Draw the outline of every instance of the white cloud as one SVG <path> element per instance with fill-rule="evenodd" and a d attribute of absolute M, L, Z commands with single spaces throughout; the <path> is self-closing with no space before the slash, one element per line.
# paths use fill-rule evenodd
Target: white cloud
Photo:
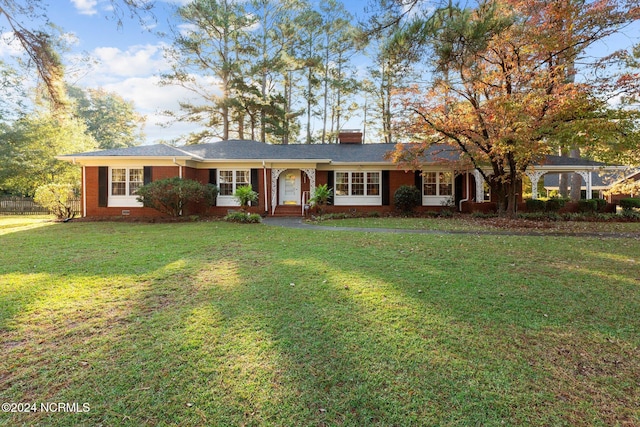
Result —
<path fill-rule="evenodd" d="M 170 118 L 162 114 L 163 111 L 179 111 L 179 101 L 194 100 L 194 93 L 180 86 L 159 86 L 159 77 L 133 77 L 101 86 L 107 91 L 117 93 L 125 99 L 133 102 L 137 111 L 147 117 L 145 132 L 149 143 L 161 140 L 173 140 L 199 129 L 201 126 L 191 123 L 176 123 L 166 126 L 171 122 Z M 207 82 L 214 84 L 211 80 Z"/>
<path fill-rule="evenodd" d="M 97 8 L 98 0 L 70 0 L 78 12 L 83 15 L 95 15 L 97 12 Z"/>
<path fill-rule="evenodd" d="M 128 47 L 126 51 L 120 49 L 115 47 L 100 47 L 95 49 L 91 54 L 100 64 L 99 71 L 103 75 L 113 77 L 126 77 L 145 76 L 165 71 L 168 69 L 168 64 L 162 55 L 163 51 L 163 44 L 155 45 L 137 45 Z"/>
<path fill-rule="evenodd" d="M 169 65 L 163 56 L 164 43 L 150 45 L 133 45 L 124 50 L 114 47 L 99 47 L 89 53 L 95 61 L 76 68 L 71 81 L 80 86 L 94 88 L 100 87 L 122 96 L 125 100 L 132 101 L 136 110 L 147 117 L 145 132 L 148 144 L 160 140 L 173 140 L 201 128 L 191 123 L 175 123 L 168 127 L 161 125 L 170 123 L 171 119 L 163 115 L 162 111 L 179 111 L 179 101 L 193 101 L 197 99 L 193 92 L 179 86 L 159 86 L 160 73 L 168 71 Z M 195 76 L 201 86 L 215 88 L 219 85 L 215 79 Z M 81 64 L 81 56 L 68 55 L 66 61 Z"/>
<path fill-rule="evenodd" d="M 68 48 L 77 46 L 80 44 L 80 40 L 75 32 L 65 32 L 60 35 L 61 39 L 61 40 Z"/>
<path fill-rule="evenodd" d="M 124 98 L 128 100 L 133 101 L 138 111 L 146 114 L 162 110 L 169 110 L 177 108 L 179 100 L 192 96 L 190 92 L 183 88 L 176 86 L 159 86 L 159 77 L 154 76 L 148 77 L 138 77 L 130 78 L 120 81 L 107 84 L 103 86 L 106 90 L 118 93 Z"/>
<path fill-rule="evenodd" d="M 187 5 L 187 4 L 191 2 L 191 0 L 165 0 L 165 3 L 178 5 L 181 6 Z"/>
<path fill-rule="evenodd" d="M 184 24 L 178 24 L 177 27 L 181 35 L 185 36 L 191 33 L 195 33 L 199 31 L 199 27 L 195 24 L 186 23 Z"/>
<path fill-rule="evenodd" d="M 17 40 L 12 32 L 6 32 L 0 34 L 0 57 L 5 56 L 17 56 L 21 55 L 25 52 L 22 46 L 18 40 Z"/>

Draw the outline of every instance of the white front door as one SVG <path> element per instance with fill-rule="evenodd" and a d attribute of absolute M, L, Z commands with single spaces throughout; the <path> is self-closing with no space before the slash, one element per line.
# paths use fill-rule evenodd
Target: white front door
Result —
<path fill-rule="evenodd" d="M 301 190 L 301 174 L 299 170 L 287 170 L 279 176 L 280 182 L 280 204 L 289 204 L 298 205 L 300 204 Z"/>

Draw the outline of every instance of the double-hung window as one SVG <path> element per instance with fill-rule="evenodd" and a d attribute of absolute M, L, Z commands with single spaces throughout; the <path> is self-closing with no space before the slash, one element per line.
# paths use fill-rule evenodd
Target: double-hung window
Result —
<path fill-rule="evenodd" d="M 250 174 L 249 170 L 219 170 L 219 196 L 232 196 L 238 187 L 243 186 L 250 185 Z"/>
<path fill-rule="evenodd" d="M 336 171 L 334 186 L 335 197 L 334 201 L 336 205 L 381 205 L 381 172 L 377 171 Z"/>
<path fill-rule="evenodd" d="M 336 172 L 335 181 L 335 196 L 350 196 L 349 177 L 350 176 L 348 172 Z"/>
<path fill-rule="evenodd" d="M 452 196 L 453 180 L 453 174 L 450 172 L 423 172 L 423 196 Z"/>
<path fill-rule="evenodd" d="M 250 185 L 250 170 L 246 169 L 237 170 L 218 170 L 218 182 L 219 192 L 217 204 L 219 206 L 240 206 L 233 196 L 237 188 Z"/>
<path fill-rule="evenodd" d="M 423 205 L 428 206 L 438 206 L 447 202 L 453 194 L 453 173 L 448 171 L 429 171 L 427 172 L 423 172 L 423 184 L 422 189 Z"/>
<path fill-rule="evenodd" d="M 144 169 L 141 167 L 112 167 L 110 170 L 110 177 L 109 206 L 114 206 L 131 207 L 140 205 L 136 197 L 137 190 L 144 184 Z"/>

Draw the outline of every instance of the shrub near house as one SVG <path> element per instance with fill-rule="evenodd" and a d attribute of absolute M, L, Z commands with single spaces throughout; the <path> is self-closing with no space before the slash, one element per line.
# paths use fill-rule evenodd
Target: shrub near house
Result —
<path fill-rule="evenodd" d="M 141 187 L 137 191 L 137 199 L 144 204 L 144 206 L 153 208 L 171 217 L 177 217 L 189 214 L 188 209 L 204 202 L 208 206 L 212 204 L 217 195 L 217 187 L 210 185 L 203 185 L 197 181 L 173 177 L 152 182 Z"/>
<path fill-rule="evenodd" d="M 73 186 L 69 184 L 59 184 L 51 183 L 37 188 L 34 197 L 34 202 L 46 208 L 58 218 L 64 220 L 73 218 L 75 215 L 73 208 L 73 202 L 76 197 L 76 192 Z"/>
<path fill-rule="evenodd" d="M 625 210 L 640 209 L 640 198 L 626 198 L 620 200 L 620 206 Z"/>
<path fill-rule="evenodd" d="M 316 187 L 313 196 L 309 201 L 317 210 L 318 214 L 322 214 L 323 208 L 325 206 L 328 204 L 333 196 L 333 189 L 329 188 L 327 184 L 323 184 Z"/>
<path fill-rule="evenodd" d="M 421 203 L 421 194 L 417 187 L 407 185 L 403 185 L 398 188 L 394 194 L 394 204 L 396 208 L 406 215 L 411 214 L 417 206 L 418 207 Z"/>

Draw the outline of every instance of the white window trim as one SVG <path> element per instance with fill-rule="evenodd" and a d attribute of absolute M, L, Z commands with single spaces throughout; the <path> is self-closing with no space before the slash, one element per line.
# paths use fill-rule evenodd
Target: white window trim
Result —
<path fill-rule="evenodd" d="M 239 207 L 240 205 L 233 195 L 238 187 L 237 178 L 237 171 L 245 171 L 249 180 L 248 185 L 251 185 L 251 170 L 242 168 L 243 169 L 219 169 L 217 172 L 217 178 L 218 188 L 220 188 L 221 180 L 220 181 L 221 172 L 225 172 L 232 171 L 232 195 L 217 195 L 216 206 L 225 207 Z M 245 185 L 248 183 L 242 183 Z"/>
<path fill-rule="evenodd" d="M 110 166 L 108 172 L 108 207 L 143 207 L 143 204 L 137 200 L 137 195 L 129 195 L 129 171 L 132 169 L 142 169 L 144 174 L 144 166 Z M 126 182 L 125 186 L 127 194 L 125 195 L 112 195 L 112 178 L 113 176 L 112 169 L 125 169 Z"/>
<path fill-rule="evenodd" d="M 334 187 L 336 186 L 337 180 L 337 173 L 348 173 L 348 195 L 334 195 L 334 206 L 382 206 L 382 171 L 378 170 L 339 170 L 334 172 Z M 364 185 L 365 195 L 352 195 L 352 173 L 364 173 Z M 378 173 L 378 195 L 368 195 L 368 173 Z"/>
<path fill-rule="evenodd" d="M 436 195 L 425 195 L 424 192 L 425 178 L 422 174 L 422 184 L 421 188 L 422 198 L 422 206 L 442 206 L 446 204 L 454 198 L 455 192 L 455 176 L 452 171 L 444 171 L 442 170 L 436 171 L 430 170 L 432 171 L 423 171 L 426 173 L 436 173 Z M 451 173 L 451 195 L 440 195 L 440 173 Z"/>

